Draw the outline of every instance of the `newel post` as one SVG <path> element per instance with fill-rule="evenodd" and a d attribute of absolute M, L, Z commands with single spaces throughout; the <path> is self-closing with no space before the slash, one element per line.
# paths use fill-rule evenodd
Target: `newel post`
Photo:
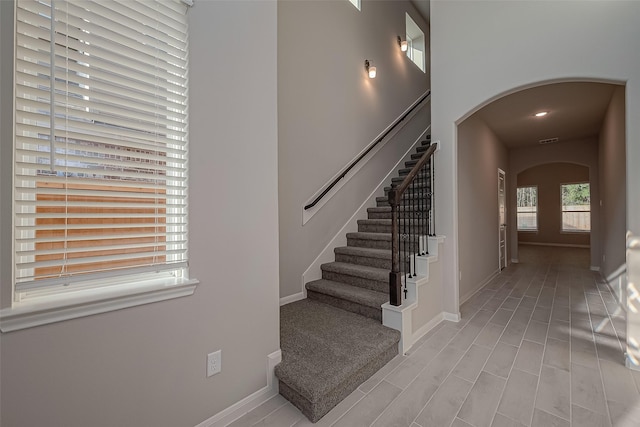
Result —
<path fill-rule="evenodd" d="M 392 266 L 389 276 L 389 287 L 390 305 L 397 306 L 401 305 L 401 293 L 402 289 L 401 276 L 399 265 L 399 248 L 398 209 L 398 199 L 396 189 L 392 188 L 389 192 L 388 199 L 391 206 L 392 232 L 391 239 Z"/>

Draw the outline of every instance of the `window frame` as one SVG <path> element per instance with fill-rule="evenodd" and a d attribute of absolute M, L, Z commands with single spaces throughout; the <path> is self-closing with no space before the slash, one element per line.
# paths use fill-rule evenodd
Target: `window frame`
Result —
<path fill-rule="evenodd" d="M 407 42 L 407 47 L 406 55 L 422 72 L 426 74 L 426 37 L 424 32 L 418 25 L 408 12 L 405 12 L 405 38 Z M 420 59 L 417 58 L 416 52 L 420 52 Z M 422 48 L 420 50 L 420 43 L 422 44 Z M 417 45 L 419 47 L 413 47 Z"/>
<path fill-rule="evenodd" d="M 0 330 L 6 332 L 104 312 L 190 295 L 194 293 L 199 280 L 189 277 L 186 259 L 178 274 L 141 273 L 141 269 L 133 269 L 125 275 L 101 275 L 84 280 L 77 281 L 78 285 L 49 287 L 39 290 L 17 290 L 15 236 L 11 236 L 13 243 L 12 258 L 11 306 L 0 309 Z M 19 33 L 17 17 L 15 12 L 13 35 L 15 44 Z M 14 72 L 12 86 L 17 84 L 15 73 L 17 66 L 17 58 L 14 54 L 13 63 Z M 13 188 L 15 193 L 17 163 L 12 164 L 14 180 Z M 12 234 L 15 234 L 15 201 L 13 205 Z M 12 96 L 14 107 L 14 115 L 17 110 L 15 90 Z M 15 151 L 17 134 L 13 131 Z M 17 0 L 14 4 L 14 11 L 19 8 Z M 185 87 L 185 95 L 188 91 L 188 78 Z M 189 231 L 184 231 L 185 242 Z M 166 225 L 164 232 L 169 233 Z M 188 8 L 185 3 L 185 15 Z M 104 26 L 108 30 L 114 27 Z M 115 267 L 108 267 L 113 272 Z M 187 251 L 185 246 L 184 252 L 186 257 Z M 186 209 L 186 198 L 183 207 Z M 58 136 L 56 130 L 56 144 Z M 40 179 L 33 178 L 34 182 Z M 53 92 L 47 88 L 48 93 Z M 38 217 L 36 212 L 33 217 Z"/>
<path fill-rule="evenodd" d="M 560 183 L 560 234 L 591 234 L 591 187 L 589 181 L 581 181 L 579 182 L 570 182 Z M 584 206 L 589 206 L 588 210 L 564 210 L 563 187 L 571 185 L 587 185 L 589 190 L 589 204 Z M 572 212 L 589 212 L 589 230 L 571 229 L 564 229 L 564 214 Z"/>
<path fill-rule="evenodd" d="M 537 233 L 539 230 L 538 211 L 539 213 L 539 194 L 537 185 L 525 185 L 516 187 L 516 228 L 518 232 L 533 233 Z M 521 207 L 518 206 L 518 191 L 521 189 L 525 189 L 528 188 L 535 188 L 535 193 L 536 201 L 535 210 L 533 211 L 535 219 L 535 228 L 520 228 L 520 224 L 519 217 L 521 213 L 532 213 L 530 212 L 520 212 L 518 211 Z"/>

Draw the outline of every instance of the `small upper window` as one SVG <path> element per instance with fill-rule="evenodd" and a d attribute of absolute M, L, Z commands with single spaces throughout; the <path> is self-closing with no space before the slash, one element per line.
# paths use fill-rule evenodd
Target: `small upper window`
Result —
<path fill-rule="evenodd" d="M 361 10 L 361 0 L 348 0 L 359 10 Z"/>
<path fill-rule="evenodd" d="M 533 186 L 526 187 L 521 187 L 517 188 L 517 229 L 520 231 L 536 231 L 538 227 L 537 226 L 537 187 Z"/>
<path fill-rule="evenodd" d="M 425 73 L 425 37 L 423 32 L 410 16 L 406 13 L 406 37 L 408 48 L 406 52 L 407 56 Z"/>
<path fill-rule="evenodd" d="M 562 208 L 562 231 L 567 232 L 590 232 L 590 183 L 578 183 L 576 184 L 565 184 L 561 185 Z"/>

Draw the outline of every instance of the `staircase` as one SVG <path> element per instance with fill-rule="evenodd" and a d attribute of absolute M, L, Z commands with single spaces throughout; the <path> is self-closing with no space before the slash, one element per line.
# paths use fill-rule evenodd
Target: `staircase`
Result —
<path fill-rule="evenodd" d="M 392 213 L 387 197 L 390 190 L 400 184 L 429 147 L 431 139 L 428 135 L 389 186 L 384 188 L 385 195 L 376 198 L 377 207 L 368 208 L 368 219 L 358 221 L 358 232 L 347 233 L 347 246 L 335 248 L 335 261 L 321 266 L 322 278 L 306 284 L 307 299 L 281 306 L 281 339 L 282 361 L 275 369 L 280 393 L 297 407 L 314 423 L 318 420 L 378 370 L 398 354 L 399 332 L 382 325 L 382 305 L 389 301 L 389 276 L 392 260 L 391 243 Z M 413 193 L 424 194 L 427 190 L 425 183 L 412 186 L 405 195 L 399 209 L 399 225 L 412 224 L 424 234 L 428 233 L 417 219 L 415 212 L 426 207 L 413 206 L 411 202 Z M 400 249 L 400 260 L 417 250 L 417 241 L 408 241 Z"/>

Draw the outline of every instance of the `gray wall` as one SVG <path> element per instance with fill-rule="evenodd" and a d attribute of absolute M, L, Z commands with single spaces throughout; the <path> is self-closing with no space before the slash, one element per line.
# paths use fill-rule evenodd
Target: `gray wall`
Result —
<path fill-rule="evenodd" d="M 601 272 L 605 278 L 625 263 L 625 238 L 627 218 L 626 184 L 625 115 L 625 87 L 621 86 L 615 90 L 609 106 L 601 129 L 599 141 L 599 155 L 601 198 L 602 202 L 601 227 L 602 232 L 601 253 L 602 259 Z M 640 181 L 629 181 L 636 183 Z"/>
<path fill-rule="evenodd" d="M 278 322 L 277 125 L 277 9 L 274 1 L 198 1 L 189 13 L 191 50 L 190 55 L 190 255 L 191 275 L 202 281 L 193 296 L 3 334 L 1 352 L 2 426 L 194 426 L 266 385 L 266 356 L 279 348 Z M 13 56 L 4 41 L 10 28 L 2 24 L 2 110 L 7 104 L 5 65 Z M 206 354 L 222 348 L 222 373 L 206 379 Z M 3 209 L 1 219 L 3 242 L 8 234 L 10 221 Z M 3 277 L 11 259 L 4 254 L 1 258 Z M 11 144 L 11 138 L 6 138 L 3 118 L 2 148 Z M 7 1 L 1 1 L 3 21 Z M 11 284 L 2 280 L 3 290 Z M 3 165 L 3 192 L 6 185 Z"/>
<path fill-rule="evenodd" d="M 599 202 L 600 196 L 598 158 L 598 144 L 596 136 L 584 139 L 525 147 L 508 151 L 512 175 L 517 176 L 525 170 L 552 162 L 577 164 L 588 167 L 588 177 L 591 193 L 591 231 L 589 239 L 591 262 L 591 266 L 600 267 L 600 209 Z M 516 224 L 516 195 L 518 180 L 513 180 L 508 184 L 511 203 L 511 208 L 508 214 L 510 223 Z M 514 226 L 510 231 L 510 238 L 512 250 L 511 257 L 518 260 L 518 250 L 517 246 L 519 234 Z M 545 234 L 544 240 L 548 243 L 586 244 L 588 243 L 568 240 L 559 242 L 552 239 L 559 239 L 558 235 Z M 548 225 L 544 228 L 559 227 L 559 225 Z"/>
<path fill-rule="evenodd" d="M 458 302 L 458 246 L 469 239 L 458 233 L 457 160 L 456 124 L 492 100 L 518 90 L 545 82 L 592 80 L 627 84 L 626 103 L 626 132 L 628 141 L 640 141 L 640 121 L 629 119 L 640 117 L 640 57 L 637 53 L 640 36 L 640 3 L 600 1 L 584 2 L 541 2 L 534 0 L 512 1 L 431 1 L 431 83 L 434 90 L 432 94 L 432 137 L 442 142 L 439 160 L 440 167 L 436 186 L 439 232 L 448 236 L 444 246 L 444 286 L 446 311 L 454 311 Z M 627 186 L 627 229 L 640 236 L 640 186 Z M 627 144 L 627 165 L 637 165 L 640 161 L 640 144 Z M 640 182 L 640 168 L 627 167 L 627 183 Z"/>
<path fill-rule="evenodd" d="M 520 172 L 517 176 L 517 187 L 536 186 L 538 201 L 538 231 L 518 231 L 518 243 L 531 243 L 590 246 L 590 233 L 572 233 L 562 232 L 561 195 L 560 184 L 572 183 L 589 182 L 589 168 L 578 164 L 554 162 L 533 167 Z"/>
<path fill-rule="evenodd" d="M 369 166 L 350 182 L 303 226 L 302 221 L 302 208 L 309 198 L 345 166 L 429 87 L 429 75 L 424 73 L 399 50 L 396 36 L 405 36 L 405 12 L 409 13 L 427 35 L 428 27 L 409 1 L 381 1 L 363 0 L 360 12 L 347 0 L 335 1 L 278 1 L 278 132 L 280 255 L 280 297 L 302 293 L 302 274 L 383 178 L 416 136 L 413 130 L 402 142 L 379 152 Z M 378 76 L 371 80 L 365 75 L 364 62 L 367 58 L 377 67 Z M 422 119 L 422 128 L 429 124 L 427 116 Z"/>
<path fill-rule="evenodd" d="M 473 116 L 458 126 L 458 192 L 460 203 L 458 207 L 458 229 L 464 240 L 460 242 L 458 253 L 461 273 L 460 286 L 460 297 L 462 301 L 471 296 L 494 274 L 499 270 L 498 231 L 499 224 L 498 203 L 498 167 L 506 172 L 506 183 L 513 179 L 509 171 L 507 149 L 488 126 L 480 119 Z M 507 207 L 509 202 L 507 193 Z"/>

